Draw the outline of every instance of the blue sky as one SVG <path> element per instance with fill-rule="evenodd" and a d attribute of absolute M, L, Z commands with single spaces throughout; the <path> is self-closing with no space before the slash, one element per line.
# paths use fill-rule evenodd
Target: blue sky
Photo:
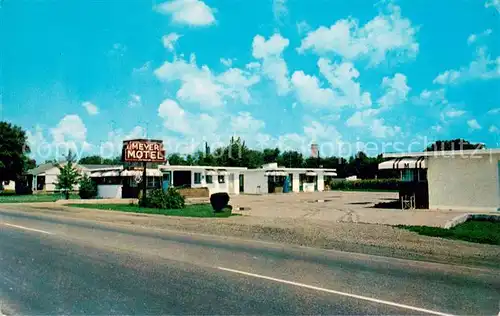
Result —
<path fill-rule="evenodd" d="M 59 155 L 67 148 L 73 148 L 80 155 L 99 153 L 107 157 L 116 153 L 123 139 L 139 137 L 163 138 L 168 152 L 188 153 L 207 140 L 213 149 L 234 135 L 241 136 L 252 148 L 275 147 L 307 151 L 311 142 L 319 143 L 323 154 L 347 154 L 342 148 L 355 147 L 373 153 L 397 150 L 421 150 L 427 142 L 438 139 L 462 138 L 483 142 L 489 147 L 500 147 L 500 0 L 396 0 L 392 1 L 342 0 L 260 0 L 256 1 L 176 0 L 166 2 L 141 0 L 113 1 L 22 1 L 4 0 L 2 5 L 1 78 L 0 118 L 26 128 L 35 158 L 41 159 Z"/>

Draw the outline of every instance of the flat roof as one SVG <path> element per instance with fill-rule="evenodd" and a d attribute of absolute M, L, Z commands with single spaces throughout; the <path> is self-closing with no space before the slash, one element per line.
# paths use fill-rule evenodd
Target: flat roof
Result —
<path fill-rule="evenodd" d="M 195 165 L 191 166 L 187 165 L 160 165 L 158 169 L 165 170 L 211 170 L 209 169 L 216 170 L 232 170 L 236 171 L 247 170 L 247 168 L 245 167 L 234 167 L 214 166 L 203 166 Z"/>
<path fill-rule="evenodd" d="M 500 148 L 496 148 L 494 149 L 485 149 L 461 150 L 439 151 L 427 151 L 419 152 L 397 153 L 383 153 L 383 158 L 392 158 L 415 157 L 439 157 L 462 156 L 472 156 L 495 155 L 500 155 Z"/>

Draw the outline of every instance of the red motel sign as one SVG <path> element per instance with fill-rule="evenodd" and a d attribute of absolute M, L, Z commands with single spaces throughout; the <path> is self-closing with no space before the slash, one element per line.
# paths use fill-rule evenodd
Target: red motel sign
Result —
<path fill-rule="evenodd" d="M 160 140 L 136 139 L 134 140 L 129 140 L 123 141 L 123 145 L 122 160 L 126 162 L 166 162 L 165 151 L 163 147 L 163 142 Z"/>

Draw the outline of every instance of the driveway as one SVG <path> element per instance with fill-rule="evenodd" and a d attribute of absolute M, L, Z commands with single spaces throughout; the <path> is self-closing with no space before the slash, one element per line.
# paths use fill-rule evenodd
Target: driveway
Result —
<path fill-rule="evenodd" d="M 391 225 L 420 225 L 442 227 L 449 221 L 465 213 L 453 211 L 415 210 L 387 209 L 373 208 L 376 203 L 393 201 L 398 199 L 398 193 L 384 192 L 355 192 L 329 191 L 327 192 L 301 193 L 258 195 L 241 195 L 231 197 L 231 204 L 235 207 L 242 207 L 250 209 L 241 211 L 242 214 L 259 217 L 284 218 L 299 218 L 325 221 L 363 223 Z"/>

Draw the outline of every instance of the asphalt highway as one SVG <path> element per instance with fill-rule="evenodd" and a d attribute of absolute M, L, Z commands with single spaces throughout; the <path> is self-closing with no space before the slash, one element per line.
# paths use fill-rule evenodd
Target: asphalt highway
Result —
<path fill-rule="evenodd" d="M 240 315 L 271 314 L 275 315 L 316 314 L 337 315 L 361 314 L 462 315 L 468 314 L 497 315 L 499 311 L 500 293 L 500 270 L 448 265 L 282 245 L 260 242 L 159 230 L 70 219 L 56 220 L 26 213 L 0 210 L 0 315 L 92 315 L 223 314 Z"/>

